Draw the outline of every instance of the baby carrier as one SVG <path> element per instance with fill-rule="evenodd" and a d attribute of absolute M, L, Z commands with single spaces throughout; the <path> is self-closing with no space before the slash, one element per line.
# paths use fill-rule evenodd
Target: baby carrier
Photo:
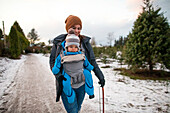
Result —
<path fill-rule="evenodd" d="M 85 59 L 85 55 L 83 54 L 77 54 L 75 55 L 62 56 L 61 59 L 61 63 L 63 66 L 64 72 L 68 74 L 71 78 L 71 84 L 72 88 L 76 88 L 80 86 L 84 83 L 85 79 L 83 72 L 83 64 Z"/>
<path fill-rule="evenodd" d="M 94 92 L 92 76 L 90 72 L 93 68 L 86 58 L 85 59 L 85 55 L 79 51 L 80 52 L 65 52 L 65 50 L 63 55 L 62 53 L 61 59 L 61 63 L 63 67 L 63 73 L 64 77 L 68 80 L 64 81 L 63 82 L 63 90 L 67 97 L 69 103 L 73 103 L 74 102 L 75 94 L 74 90 L 71 88 L 78 88 L 83 85 L 85 84 L 85 90 L 86 92 L 89 96 L 89 98 L 94 98 Z M 87 70 L 88 69 L 90 70 Z"/>

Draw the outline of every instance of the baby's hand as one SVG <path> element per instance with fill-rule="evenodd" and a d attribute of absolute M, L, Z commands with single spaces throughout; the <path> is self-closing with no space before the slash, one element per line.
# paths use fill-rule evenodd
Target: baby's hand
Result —
<path fill-rule="evenodd" d="M 72 29 L 71 27 L 68 31 L 68 34 L 75 34 L 74 31 L 73 27 Z"/>

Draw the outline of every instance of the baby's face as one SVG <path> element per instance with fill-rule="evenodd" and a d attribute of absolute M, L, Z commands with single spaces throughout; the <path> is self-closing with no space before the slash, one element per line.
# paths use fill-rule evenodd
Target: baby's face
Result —
<path fill-rule="evenodd" d="M 78 47 L 75 45 L 71 45 L 69 46 L 68 47 L 68 52 L 77 52 L 78 51 Z"/>

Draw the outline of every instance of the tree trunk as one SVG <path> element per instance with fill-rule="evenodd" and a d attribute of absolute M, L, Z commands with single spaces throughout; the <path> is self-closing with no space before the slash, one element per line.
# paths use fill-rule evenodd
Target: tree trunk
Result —
<path fill-rule="evenodd" d="M 149 62 L 149 73 L 151 74 L 153 70 L 153 66 L 152 62 Z"/>
<path fill-rule="evenodd" d="M 152 71 L 153 71 L 153 65 L 151 63 L 149 66 L 149 70 Z"/>

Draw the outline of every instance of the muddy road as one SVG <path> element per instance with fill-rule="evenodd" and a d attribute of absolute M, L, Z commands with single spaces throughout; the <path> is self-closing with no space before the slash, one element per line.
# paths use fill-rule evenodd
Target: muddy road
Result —
<path fill-rule="evenodd" d="M 63 105 L 61 101 L 56 103 L 55 100 L 56 96 L 55 89 L 55 79 L 48 67 L 44 66 L 40 61 L 38 57 L 32 54 L 30 54 L 22 65 L 17 72 L 17 74 L 15 77 L 14 81 L 6 91 L 3 97 L 3 101 L 4 101 L 0 108 L 0 112 L 3 113 L 66 113 L 66 112 Z M 87 105 L 86 104 L 82 110 L 84 112 L 89 112 L 90 108 L 91 107 Z"/>

